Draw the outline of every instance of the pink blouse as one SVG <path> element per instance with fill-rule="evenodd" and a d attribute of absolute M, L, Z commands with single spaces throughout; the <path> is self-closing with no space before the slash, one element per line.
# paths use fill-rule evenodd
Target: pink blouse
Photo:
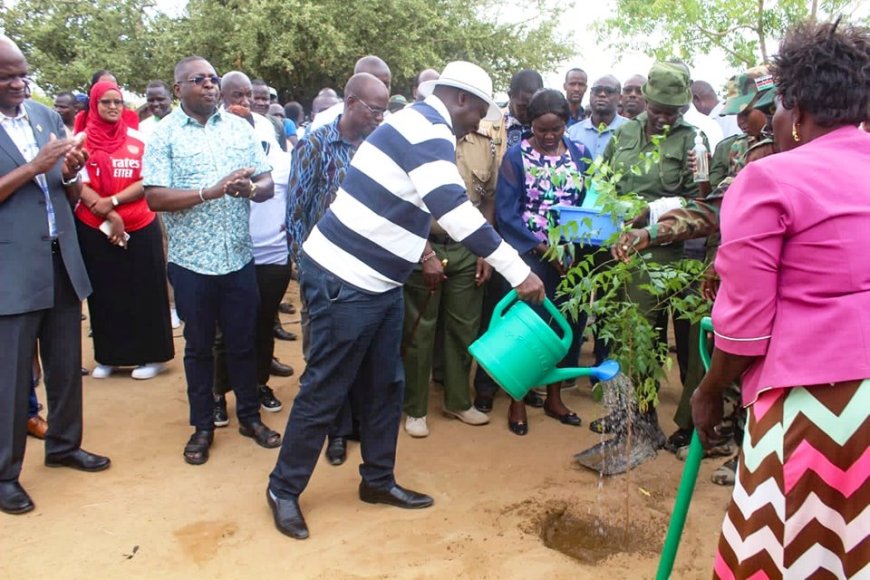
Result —
<path fill-rule="evenodd" d="M 770 389 L 870 378 L 870 173 L 870 135 L 854 127 L 841 128 L 792 150 L 752 162 L 740 172 L 723 200 L 720 222 L 722 241 L 715 264 L 722 281 L 713 310 L 716 348 L 737 355 L 762 357 L 744 374 L 742 388 L 744 405 L 752 404 L 760 392 Z"/>

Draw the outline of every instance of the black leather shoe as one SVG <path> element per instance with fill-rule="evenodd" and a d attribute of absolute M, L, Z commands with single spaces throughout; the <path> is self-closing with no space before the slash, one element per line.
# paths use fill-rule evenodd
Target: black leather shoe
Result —
<path fill-rule="evenodd" d="M 291 366 L 281 363 L 277 358 L 273 357 L 271 363 L 270 370 L 270 374 L 274 376 L 284 377 L 288 377 L 294 375 L 294 370 Z"/>
<path fill-rule="evenodd" d="M 330 464 L 336 466 L 343 464 L 346 460 L 347 456 L 347 441 L 345 437 L 339 437 L 338 436 L 330 438 L 325 454 L 325 455 Z"/>
<path fill-rule="evenodd" d="M 294 305 L 288 302 L 283 302 L 279 304 L 279 312 L 290 315 L 295 314 L 297 311 Z"/>
<path fill-rule="evenodd" d="M 274 336 L 276 339 L 288 341 L 293 341 L 297 340 L 297 336 L 295 333 L 287 331 L 280 325 L 274 325 L 273 330 Z"/>
<path fill-rule="evenodd" d="M 64 456 L 50 455 L 46 455 L 44 464 L 48 467 L 68 467 L 84 471 L 91 472 L 101 471 L 107 469 L 111 463 L 110 458 L 90 453 L 81 449 L 78 449 Z"/>
<path fill-rule="evenodd" d="M 403 488 L 396 484 L 387 489 L 376 488 L 368 486 L 365 482 L 361 482 L 359 488 L 359 497 L 363 502 L 375 504 L 380 503 L 402 508 L 405 509 L 420 509 L 432 506 L 434 502 L 433 498 L 427 495 Z"/>
<path fill-rule="evenodd" d="M 267 487 L 266 493 L 268 503 L 272 511 L 276 528 L 282 533 L 295 539 L 305 539 L 309 537 L 309 532 L 300 508 L 297 499 L 286 499 L 275 497 Z"/>
<path fill-rule="evenodd" d="M 508 420 L 509 430 L 513 433 L 519 436 L 524 436 L 528 434 L 528 423 L 525 421 L 516 421 Z"/>
<path fill-rule="evenodd" d="M 34 510 L 34 505 L 31 499 L 24 489 L 16 480 L 12 482 L 0 482 L 0 511 L 10 514 L 21 514 Z"/>

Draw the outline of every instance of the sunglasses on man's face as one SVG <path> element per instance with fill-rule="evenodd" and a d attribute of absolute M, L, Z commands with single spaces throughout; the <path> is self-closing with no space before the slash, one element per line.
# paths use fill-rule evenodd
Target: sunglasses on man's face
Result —
<path fill-rule="evenodd" d="M 177 82 L 183 82 L 192 83 L 198 86 L 202 86 L 207 79 L 211 84 L 216 85 L 220 85 L 221 77 L 214 75 L 198 75 L 194 77 L 189 79 L 183 79 Z"/>

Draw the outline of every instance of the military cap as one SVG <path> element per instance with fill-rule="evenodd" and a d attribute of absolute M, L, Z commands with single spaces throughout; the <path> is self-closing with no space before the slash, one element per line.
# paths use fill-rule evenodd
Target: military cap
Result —
<path fill-rule="evenodd" d="M 686 105 L 692 101 L 692 95 L 689 76 L 685 65 L 673 63 L 655 63 L 649 72 L 647 81 L 642 88 L 643 95 L 649 101 L 663 105 L 680 107 Z"/>
<path fill-rule="evenodd" d="M 733 86 L 736 92 L 732 96 L 729 86 L 729 94 L 725 105 L 720 113 L 720 116 L 737 114 L 749 108 L 763 108 L 773 104 L 775 93 L 775 85 L 772 77 L 769 73 L 767 67 L 762 65 L 750 69 L 743 74 L 739 75 L 734 79 Z"/>

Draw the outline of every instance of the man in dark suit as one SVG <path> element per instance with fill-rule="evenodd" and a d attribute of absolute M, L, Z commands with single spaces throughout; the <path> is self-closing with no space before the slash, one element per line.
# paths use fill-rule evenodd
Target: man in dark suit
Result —
<path fill-rule="evenodd" d="M 86 159 L 81 147 L 74 139 L 58 139 L 65 134 L 63 122 L 54 111 L 28 100 L 27 62 L 18 47 L 7 37 L 0 35 L 0 346 L 0 511 L 16 514 L 33 510 L 33 502 L 18 482 L 24 456 L 32 360 L 38 339 L 44 368 L 50 422 L 45 441 L 45 465 L 52 467 L 67 467 L 96 472 L 109 467 L 110 459 L 82 451 L 81 301 L 90 294 L 91 288 L 79 249 L 71 206 L 82 190 L 78 172 Z"/>

